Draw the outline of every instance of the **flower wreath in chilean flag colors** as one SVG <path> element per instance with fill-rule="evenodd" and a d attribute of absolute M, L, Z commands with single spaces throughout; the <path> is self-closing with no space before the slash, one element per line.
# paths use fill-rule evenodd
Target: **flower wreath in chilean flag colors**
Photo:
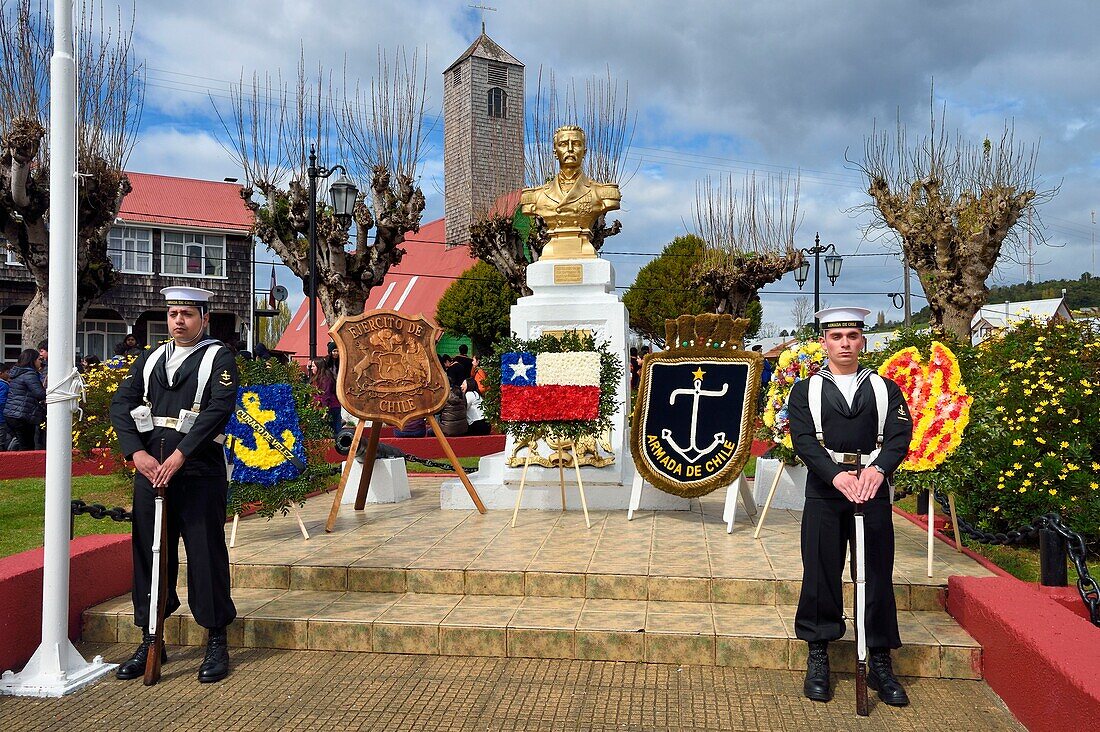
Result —
<path fill-rule="evenodd" d="M 600 434 L 611 428 L 611 418 L 619 406 L 616 393 L 623 372 L 622 359 L 609 351 L 606 343 L 596 344 L 592 336 L 570 331 L 559 336 L 547 334 L 533 340 L 506 338 L 494 345 L 495 356 L 484 359 L 483 366 L 487 376 L 482 408 L 485 415 L 497 428 L 510 433 L 519 441 L 550 434 L 560 438 L 577 440 L 586 435 Z"/>

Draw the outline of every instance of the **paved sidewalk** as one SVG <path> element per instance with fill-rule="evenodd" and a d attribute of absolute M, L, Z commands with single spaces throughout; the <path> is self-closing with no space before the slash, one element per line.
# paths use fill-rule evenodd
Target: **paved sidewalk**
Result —
<path fill-rule="evenodd" d="M 194 679 L 203 649 L 173 647 L 161 684 L 145 689 L 140 681 L 120 682 L 111 677 L 77 694 L 58 700 L 0 698 L 0 730 L 124 730 L 128 732 L 147 730 L 510 730 L 1023 730 L 984 682 L 934 679 L 907 679 L 912 707 L 897 710 L 873 700 L 869 719 L 854 716 L 852 676 L 841 675 L 835 700 L 825 705 L 802 699 L 800 672 L 608 662 L 452 657 L 234 649 L 232 676 L 221 684 L 201 685 Z M 132 644 L 80 644 L 86 657 L 99 653 L 116 662 L 130 653 Z"/>

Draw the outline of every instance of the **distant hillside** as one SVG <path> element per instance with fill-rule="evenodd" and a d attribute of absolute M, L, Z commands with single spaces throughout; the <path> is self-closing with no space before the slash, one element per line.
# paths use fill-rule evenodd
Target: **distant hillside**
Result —
<path fill-rule="evenodd" d="M 1094 307 L 1100 307 L 1100 278 L 1085 272 L 1077 280 L 1053 280 L 992 287 L 986 305 L 1032 300 L 1055 298 L 1061 296 L 1062 290 L 1066 291 L 1067 306 L 1072 310 Z M 913 324 L 928 324 L 930 317 L 930 309 L 926 306 L 912 314 Z M 901 326 L 902 319 L 886 322 L 885 328 Z"/>

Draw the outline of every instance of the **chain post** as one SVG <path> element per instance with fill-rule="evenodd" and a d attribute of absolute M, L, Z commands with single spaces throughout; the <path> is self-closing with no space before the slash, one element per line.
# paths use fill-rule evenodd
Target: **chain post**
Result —
<path fill-rule="evenodd" d="M 1049 587 L 1063 587 L 1068 586 L 1067 549 L 1065 537 L 1055 529 L 1049 525 L 1039 530 L 1040 546 L 1040 584 Z"/>

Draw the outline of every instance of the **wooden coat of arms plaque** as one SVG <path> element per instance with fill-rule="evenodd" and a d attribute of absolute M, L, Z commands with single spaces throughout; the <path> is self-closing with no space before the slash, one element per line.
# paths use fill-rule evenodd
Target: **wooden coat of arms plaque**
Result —
<path fill-rule="evenodd" d="M 337 390 L 338 397 L 345 409 L 361 419 L 382 421 L 402 429 L 410 420 L 426 417 L 439 411 L 446 402 L 449 388 L 447 376 L 435 352 L 437 328 L 421 315 L 412 318 L 391 310 L 376 310 L 353 316 L 340 317 L 331 331 L 340 356 Z"/>
<path fill-rule="evenodd" d="M 392 310 L 373 310 L 358 315 L 340 317 L 330 331 L 339 352 L 340 362 L 337 383 L 337 396 L 344 409 L 359 418 L 339 487 L 335 493 L 326 528 L 327 533 L 333 531 L 352 464 L 355 459 L 366 422 L 371 423 L 354 510 L 363 510 L 372 474 L 382 423 L 402 428 L 415 419 L 423 417 L 430 426 L 479 512 L 485 513 L 485 508 L 434 416 L 446 403 L 450 389 L 447 376 L 435 352 L 438 329 L 421 315 L 409 317 Z"/>

